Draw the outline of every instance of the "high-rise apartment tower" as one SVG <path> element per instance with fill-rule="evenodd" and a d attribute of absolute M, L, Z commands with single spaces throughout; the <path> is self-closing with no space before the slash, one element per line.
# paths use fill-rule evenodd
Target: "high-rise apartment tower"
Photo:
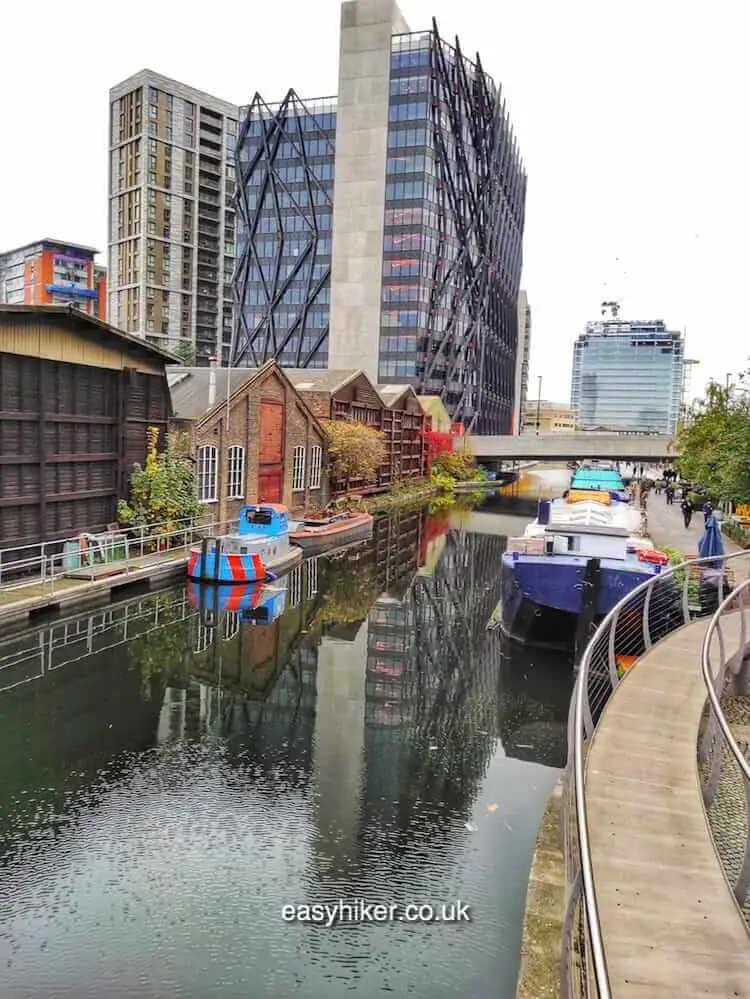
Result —
<path fill-rule="evenodd" d="M 109 250 L 109 319 L 113 325 L 171 350 L 180 346 L 200 364 L 215 354 L 228 363 L 232 333 L 232 280 L 235 256 L 234 191 L 234 161 L 238 107 L 146 69 L 111 88 L 110 103 Z"/>
<path fill-rule="evenodd" d="M 292 89 L 279 104 L 268 104 L 257 92 L 249 106 L 241 109 L 237 159 L 238 191 L 237 335 L 232 359 L 238 364 L 258 364 L 271 356 L 296 367 L 363 368 L 375 382 L 412 384 L 421 393 L 440 396 L 453 419 L 478 432 L 512 432 L 516 377 L 517 321 L 526 179 L 503 99 L 477 56 L 472 60 L 441 38 L 434 22 L 431 30 L 412 33 L 393 0 L 350 0 L 342 5 L 338 97 L 305 101 Z"/>

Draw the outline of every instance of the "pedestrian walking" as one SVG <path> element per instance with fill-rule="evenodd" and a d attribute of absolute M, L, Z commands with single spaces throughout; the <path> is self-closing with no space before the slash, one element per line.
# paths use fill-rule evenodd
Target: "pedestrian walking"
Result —
<path fill-rule="evenodd" d="M 667 505 L 673 505 L 674 491 L 673 486 L 671 484 L 667 485 L 665 490 L 666 502 Z"/>
<path fill-rule="evenodd" d="M 688 498 L 686 496 L 682 501 L 681 506 L 685 527 L 686 529 L 690 527 L 693 512 L 692 505 Z"/>

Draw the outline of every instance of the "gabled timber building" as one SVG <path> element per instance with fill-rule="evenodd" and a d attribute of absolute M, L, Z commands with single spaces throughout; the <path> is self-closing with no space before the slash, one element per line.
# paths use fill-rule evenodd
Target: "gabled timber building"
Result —
<path fill-rule="evenodd" d="M 235 364 L 257 365 L 272 357 L 291 367 L 363 368 L 373 382 L 412 384 L 419 394 L 439 395 L 454 420 L 479 433 L 510 433 L 513 424 L 518 300 L 527 181 L 504 101 L 477 55 L 473 62 L 441 38 L 434 20 L 432 30 L 412 33 L 393 0 L 350 0 L 342 5 L 338 98 L 304 101 L 291 89 L 280 103 L 270 105 L 258 93 L 240 113 L 237 149 L 237 239 Z"/>

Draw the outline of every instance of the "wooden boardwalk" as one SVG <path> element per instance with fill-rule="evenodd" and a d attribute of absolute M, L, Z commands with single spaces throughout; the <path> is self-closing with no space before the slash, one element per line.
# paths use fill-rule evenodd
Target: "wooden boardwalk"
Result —
<path fill-rule="evenodd" d="M 588 753 L 586 794 L 594 875 L 613 999 L 676 999 L 741 997 L 750 999 L 750 938 L 722 871 L 704 813 L 697 763 L 697 736 L 706 694 L 700 671 L 700 648 L 709 621 L 702 620 L 682 628 L 650 650 L 615 691 L 603 715 Z M 723 626 L 729 635 L 733 622 L 725 620 Z"/>

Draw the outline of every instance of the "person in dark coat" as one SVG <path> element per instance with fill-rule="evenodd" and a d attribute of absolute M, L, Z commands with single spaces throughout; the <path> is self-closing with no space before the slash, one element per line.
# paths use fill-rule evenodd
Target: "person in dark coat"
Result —
<path fill-rule="evenodd" d="M 665 487 L 666 505 L 673 505 L 674 489 L 671 482 Z"/>
<path fill-rule="evenodd" d="M 690 527 L 693 512 L 691 503 L 686 496 L 682 501 L 681 508 L 683 515 L 685 527 L 686 529 Z"/>

